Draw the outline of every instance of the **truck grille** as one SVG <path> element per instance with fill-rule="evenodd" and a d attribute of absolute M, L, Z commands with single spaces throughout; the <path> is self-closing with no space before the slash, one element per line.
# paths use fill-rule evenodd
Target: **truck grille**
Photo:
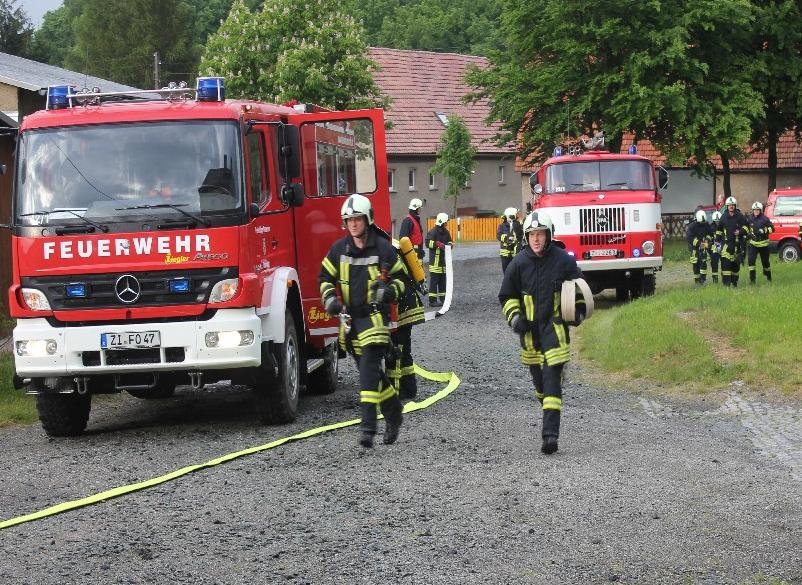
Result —
<path fill-rule="evenodd" d="M 169 347 L 165 349 L 165 358 L 162 362 L 160 349 L 156 348 L 147 348 L 116 350 L 102 350 L 105 355 L 106 365 L 110 366 L 121 365 L 149 364 L 172 363 L 179 363 L 185 361 L 185 351 L 183 347 Z M 101 365 L 101 351 L 84 351 L 81 356 L 83 365 L 88 367 Z"/>
<path fill-rule="evenodd" d="M 622 233 L 613 233 L 609 234 L 603 234 L 581 235 L 580 238 L 580 245 L 585 246 L 597 246 L 618 245 L 622 245 L 626 244 L 626 234 Z"/>
<path fill-rule="evenodd" d="M 52 309 L 56 311 L 63 310 L 177 305 L 206 303 L 214 285 L 221 280 L 238 277 L 237 268 L 204 268 L 195 269 L 137 272 L 133 271 L 101 274 L 65 275 L 38 277 L 22 277 L 21 282 L 22 287 L 39 289 L 46 295 Z M 123 303 L 118 297 L 115 291 L 115 285 L 120 277 L 127 274 L 135 277 L 141 289 L 139 297 L 132 303 Z M 87 288 L 87 297 L 66 298 L 66 284 L 83 283 Z M 177 278 L 186 278 L 190 280 L 187 292 L 170 293 L 169 281 Z"/>
<path fill-rule="evenodd" d="M 580 209 L 580 233 L 618 232 L 617 231 L 626 231 L 625 218 L 625 211 L 624 207 L 593 207 Z"/>

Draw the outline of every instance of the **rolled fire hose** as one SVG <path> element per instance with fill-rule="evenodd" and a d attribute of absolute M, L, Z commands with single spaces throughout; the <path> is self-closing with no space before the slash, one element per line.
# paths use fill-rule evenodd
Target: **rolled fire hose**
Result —
<path fill-rule="evenodd" d="M 594 307 L 594 301 L 590 288 L 584 279 L 580 278 L 563 282 L 561 292 L 561 316 L 564 322 L 569 323 L 576 323 L 576 289 L 579 289 L 585 301 L 586 309 L 585 320 L 591 317 Z"/>

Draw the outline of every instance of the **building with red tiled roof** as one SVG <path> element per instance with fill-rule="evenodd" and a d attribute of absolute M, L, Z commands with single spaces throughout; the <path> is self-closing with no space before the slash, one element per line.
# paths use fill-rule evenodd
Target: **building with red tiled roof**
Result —
<path fill-rule="evenodd" d="M 377 86 L 393 100 L 386 116 L 393 126 L 387 133 L 387 151 L 392 193 L 392 217 L 397 227 L 406 214 L 411 197 L 425 200 L 422 216 L 433 216 L 441 211 L 452 212 L 453 200 L 443 198 L 445 179 L 440 175 L 431 176 L 430 169 L 435 163 L 441 136 L 445 129 L 445 116 L 458 115 L 464 120 L 472 136 L 472 144 L 478 150 L 475 174 L 469 184 L 459 195 L 458 206 L 468 215 L 471 210 L 486 210 L 501 213 L 505 207 L 520 207 L 522 198 L 520 174 L 515 171 L 515 146 L 500 147 L 491 141 L 497 128 L 486 126 L 484 121 L 490 111 L 486 100 L 473 104 L 462 104 L 462 97 L 472 91 L 464 79 L 469 64 L 484 68 L 487 64 L 486 58 L 459 54 L 380 48 L 371 48 L 368 56 L 382 67 L 374 76 Z"/>

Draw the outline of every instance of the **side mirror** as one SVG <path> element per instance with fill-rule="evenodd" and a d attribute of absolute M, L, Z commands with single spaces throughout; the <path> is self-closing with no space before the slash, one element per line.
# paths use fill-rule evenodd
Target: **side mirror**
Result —
<path fill-rule="evenodd" d="M 661 166 L 657 166 L 658 182 L 658 190 L 664 190 L 668 187 L 669 181 L 669 173 L 665 168 Z"/>
<path fill-rule="evenodd" d="M 281 190 L 281 196 L 283 203 L 290 207 L 299 207 L 303 205 L 304 195 L 303 187 L 300 183 L 284 184 Z"/>
<path fill-rule="evenodd" d="M 298 127 L 292 125 L 282 124 L 278 130 L 278 140 L 279 170 L 284 179 L 288 182 L 295 178 L 300 178 L 300 135 Z"/>
<path fill-rule="evenodd" d="M 542 187 L 538 184 L 537 179 L 537 172 L 533 172 L 529 177 L 529 181 L 530 189 L 533 193 L 538 193 L 542 192 Z"/>
<path fill-rule="evenodd" d="M 3 164 L 0 164 L 0 175 L 5 175 L 7 172 L 7 165 Z"/>
<path fill-rule="evenodd" d="M 251 218 L 259 217 L 260 213 L 260 208 L 258 204 L 256 203 L 250 203 L 249 206 L 249 214 Z"/>
<path fill-rule="evenodd" d="M 526 204 L 526 208 L 527 214 L 531 213 L 532 209 L 532 203 L 528 201 Z"/>

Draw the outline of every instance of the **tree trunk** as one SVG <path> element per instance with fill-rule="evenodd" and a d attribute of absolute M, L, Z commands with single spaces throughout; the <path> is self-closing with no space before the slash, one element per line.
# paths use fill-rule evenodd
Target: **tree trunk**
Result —
<path fill-rule="evenodd" d="M 768 134 L 768 193 L 776 189 L 777 175 L 777 149 L 778 135 L 775 129 L 769 127 Z"/>
<path fill-rule="evenodd" d="M 725 200 L 732 195 L 731 188 L 731 179 L 730 162 L 727 154 L 723 153 L 718 153 L 721 159 L 722 169 L 722 182 L 723 192 Z"/>

